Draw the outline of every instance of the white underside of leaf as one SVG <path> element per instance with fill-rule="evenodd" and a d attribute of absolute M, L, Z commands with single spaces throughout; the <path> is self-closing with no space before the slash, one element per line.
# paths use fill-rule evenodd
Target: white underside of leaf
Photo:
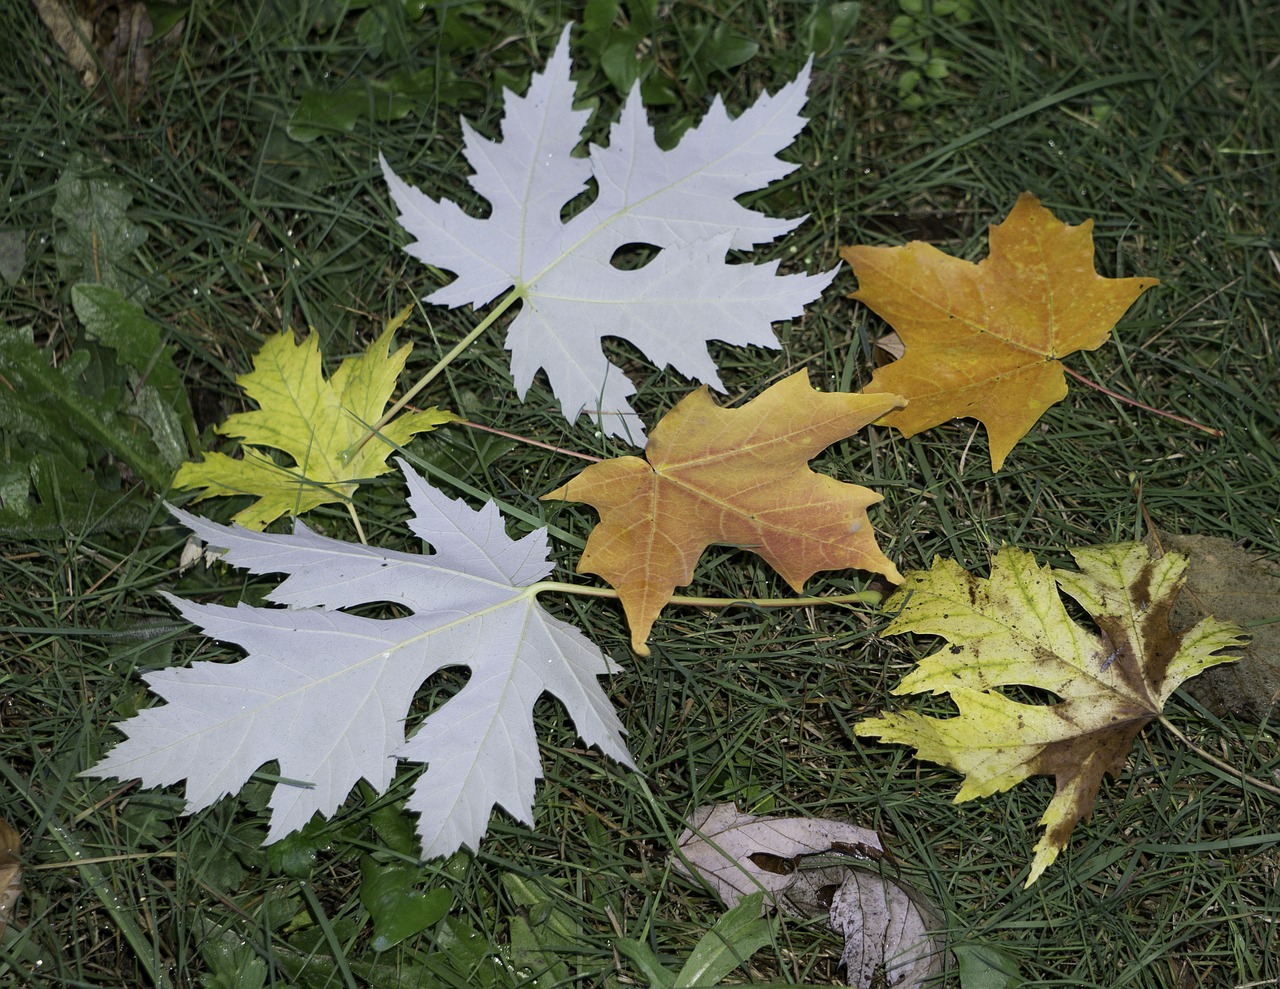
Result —
<path fill-rule="evenodd" d="M 730 118 L 719 98 L 676 148 L 664 152 L 656 143 L 636 87 L 632 91 L 605 147 L 591 146 L 588 156 L 575 156 L 588 113 L 574 110 L 567 27 L 544 72 L 535 74 L 524 97 L 507 94 L 501 141 L 489 141 L 467 126 L 464 152 L 475 172 L 470 185 L 491 204 L 489 218 L 472 217 L 448 200 L 437 201 L 405 183 L 382 161 L 383 171 L 405 229 L 417 239 L 406 250 L 427 264 L 455 272 L 456 280 L 424 298 L 433 304 L 482 306 L 513 287 L 520 292 L 522 308 L 507 337 L 517 390 L 523 398 L 539 369 L 545 370 L 563 413 L 571 422 L 584 413 L 598 419 L 604 432 L 642 444 L 645 432 L 628 401 L 635 390 L 620 369 L 606 359 L 599 341 L 608 335 L 627 339 L 655 363 L 720 389 L 720 382 L 706 345 L 712 339 L 736 345 L 778 346 L 770 324 L 800 315 L 836 274 L 776 276 L 777 265 L 728 264 L 726 253 L 774 240 L 805 219 L 776 220 L 738 204 L 735 199 L 791 172 L 796 167 L 776 157 L 799 133 L 810 67 L 772 96 L 764 95 L 738 118 Z M 637 271 L 623 271 L 610 264 L 617 249 L 636 242 L 660 248 L 656 259 Z M 597 185 L 595 200 L 567 223 L 561 220 L 562 207 L 586 190 L 592 177 Z"/>
<path fill-rule="evenodd" d="M 201 662 L 144 677 L 166 704 L 143 711 L 119 726 L 128 737 L 86 775 L 141 779 L 150 786 L 186 782 L 187 811 L 195 811 L 238 789 L 265 763 L 276 761 L 281 778 L 272 793 L 270 843 L 305 825 L 315 813 L 330 816 L 362 777 L 380 793 L 390 784 L 398 759 L 428 764 L 408 803 L 418 813 L 424 858 L 448 854 L 462 845 L 477 847 L 495 805 L 531 822 L 534 786 L 541 774 L 531 706 L 546 691 L 562 701 L 584 740 L 630 767 L 622 727 L 596 678 L 619 669 L 575 629 L 543 611 L 525 586 L 549 572 L 545 529 L 512 541 L 492 503 L 476 511 L 435 491 L 402 463 L 411 489 L 412 529 L 436 548 L 434 555 L 400 553 L 328 539 L 297 523 L 291 535 L 266 534 L 211 523 L 175 510 L 178 519 L 226 555 L 226 562 L 257 573 L 289 574 L 270 597 L 288 608 L 206 605 L 171 599 L 182 614 L 212 636 L 244 647 L 248 657 L 236 663 Z M 406 740 L 406 717 L 418 687 L 435 672 L 460 665 L 471 671 L 464 687 L 429 716 L 414 736 Z M 395 602 L 413 613 L 386 620 L 358 617 L 336 609 L 379 601 Z"/>

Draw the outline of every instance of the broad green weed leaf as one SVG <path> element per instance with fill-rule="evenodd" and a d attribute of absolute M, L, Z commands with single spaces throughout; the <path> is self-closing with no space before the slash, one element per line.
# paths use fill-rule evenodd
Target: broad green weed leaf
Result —
<path fill-rule="evenodd" d="M 538 608 L 533 585 L 551 572 L 545 528 L 513 541 L 492 502 L 477 511 L 436 491 L 401 462 L 410 489 L 411 530 L 435 549 L 431 555 L 394 552 L 326 538 L 295 522 L 293 534 L 267 534 L 211 523 L 174 509 L 177 519 L 213 547 L 226 549 L 226 562 L 254 573 L 287 575 L 268 600 L 285 607 L 221 606 L 170 599 L 181 614 L 212 636 L 245 648 L 247 659 L 232 663 L 203 662 L 143 675 L 153 691 L 168 703 L 143 711 L 119 726 L 127 737 L 85 775 L 141 779 L 151 787 L 186 781 L 186 810 L 194 812 L 239 789 L 263 764 L 276 760 L 281 781 L 271 790 L 268 844 L 305 825 L 317 813 L 330 816 L 362 778 L 379 794 L 387 790 L 399 759 L 427 765 L 407 804 L 417 818 L 424 859 L 478 845 L 495 805 L 531 824 L 534 786 L 541 773 L 531 708 L 544 692 L 560 699 L 585 741 L 630 767 L 621 724 L 596 678 L 619 670 L 577 630 Z M 441 668 L 467 666 L 471 675 L 462 689 L 430 714 L 411 737 L 406 737 L 406 719 L 418 687 Z M 340 609 L 385 601 L 403 608 L 402 617 L 373 620 Z"/>
<path fill-rule="evenodd" d="M 181 374 L 173 362 L 173 349 L 164 343 L 164 328 L 147 318 L 142 307 L 108 285 L 83 283 L 72 287 L 72 303 L 88 337 L 111 347 L 132 372 L 130 381 L 134 414 L 148 423 L 158 444 L 167 450 L 175 466 L 185 458 L 198 439 L 192 410 Z"/>
<path fill-rule="evenodd" d="M 572 957 L 577 968 L 588 962 L 586 958 L 573 955 L 573 949 L 583 946 L 582 924 L 568 906 L 568 898 L 558 898 L 544 890 L 538 882 L 514 873 L 503 873 L 501 886 L 519 910 L 508 919 L 509 943 L 505 956 L 514 969 L 533 973 L 532 989 L 541 986 L 563 986 L 574 982 L 567 959 Z"/>
<path fill-rule="evenodd" d="M 421 868 L 401 863 L 380 863 L 366 854 L 361 861 L 360 901 L 372 918 L 374 931 L 371 947 L 376 952 L 385 951 L 407 938 L 417 934 L 439 921 L 448 913 L 453 895 L 445 888 L 422 890 L 417 888 L 423 877 Z"/>
<path fill-rule="evenodd" d="M 756 892 L 743 897 L 739 903 L 722 914 L 708 932 L 702 936 L 673 982 L 676 987 L 714 986 L 718 984 L 731 972 L 747 962 L 752 955 L 772 941 L 772 921 L 762 917 L 764 892 Z"/>
<path fill-rule="evenodd" d="M 351 82 L 332 92 L 310 90 L 304 93 L 287 126 L 287 134 L 292 140 L 304 143 L 312 141 L 325 134 L 352 132 L 360 119 L 370 117 L 379 121 L 399 120 L 411 112 L 416 104 L 415 100 L 385 82 L 376 80 Z"/>
<path fill-rule="evenodd" d="M 577 153 L 589 112 L 575 109 L 566 28 L 545 70 L 534 76 L 525 95 L 506 94 L 501 141 L 488 140 L 465 124 L 465 156 L 475 171 L 470 185 L 491 204 L 490 216 L 479 220 L 448 200 L 438 201 L 405 183 L 383 159 L 383 172 L 405 228 L 415 239 L 406 249 L 423 263 L 455 272 L 456 280 L 424 297 L 436 305 L 481 307 L 511 290 L 522 304 L 506 338 L 518 393 L 524 397 L 537 372 L 544 369 L 567 420 L 587 413 L 608 434 L 643 443 L 643 427 L 627 400 L 636 391 L 622 370 L 605 359 L 600 338 L 611 335 L 632 341 L 652 362 L 724 390 L 707 347 L 709 340 L 776 348 L 771 322 L 797 317 L 836 274 L 778 276 L 778 264 L 729 264 L 729 250 L 748 250 L 794 229 L 804 219 L 776 220 L 738 204 L 736 198 L 790 173 L 796 166 L 776 157 L 801 131 L 809 67 L 772 97 L 766 94 L 734 120 L 717 98 L 699 124 L 668 152 L 658 147 L 635 85 L 605 147 L 591 146 L 586 156 Z M 613 266 L 614 253 L 628 244 L 647 244 L 660 249 L 651 262 L 634 271 Z M 566 221 L 560 212 L 594 181 L 598 190 L 590 205 Z"/>
<path fill-rule="evenodd" d="M 951 560 L 936 558 L 930 571 L 912 572 L 884 607 L 890 612 L 902 609 L 883 634 L 913 633 L 940 636 L 952 644 L 923 660 L 892 693 L 949 693 L 959 710 L 958 717 L 939 719 L 910 712 L 885 714 L 856 725 L 855 734 L 913 746 L 918 758 L 945 765 L 965 775 L 956 803 L 1006 790 L 1032 775 L 1054 775 L 1057 790 L 1040 821 L 1047 829 L 1037 844 L 1026 886 L 1032 884 L 1059 855 L 1076 823 L 1089 816 L 1104 774 L 1119 775 L 1140 730 L 1160 715 L 1167 699 L 1183 681 L 1212 666 L 1236 659 L 1219 652 L 1242 644 L 1240 628 L 1211 618 L 1177 634 L 1170 629 L 1169 614 L 1185 580 L 1186 558 L 1172 553 L 1153 561 L 1143 544 L 1127 543 L 1072 549 L 1079 572 L 1039 567 L 1029 553 L 1006 546 L 996 553 L 989 580 L 971 576 Z M 1001 691 L 1018 685 L 1048 691 L 1062 698 L 1055 704 L 1023 703 Z M 1058 590 L 1072 597 L 1097 625 L 1097 633 L 1072 621 Z"/>
<path fill-rule="evenodd" d="M 651 947 L 647 943 L 631 938 L 615 938 L 614 945 L 619 953 L 632 965 L 643 980 L 640 984 L 646 985 L 654 989 L 674 989 L 677 975 L 664 967 Z"/>
<path fill-rule="evenodd" d="M 614 943 L 618 950 L 645 980 L 645 984 L 656 989 L 705 989 L 720 984 L 725 977 L 749 960 L 754 953 L 772 941 L 772 921 L 761 917 L 764 892 L 756 892 L 746 896 L 735 906 L 727 910 L 700 939 L 677 974 L 664 967 L 647 943 L 629 938 L 617 938 Z"/>
<path fill-rule="evenodd" d="M 147 235 L 127 218 L 131 198 L 120 182 L 81 176 L 86 164 L 70 166 L 59 178 L 53 210 L 57 223 L 54 240 L 60 275 L 71 283 L 72 300 L 90 342 L 68 353 L 61 352 L 56 369 L 51 355 L 36 347 L 29 328 L 0 328 L 0 366 L 5 372 L 0 391 L 0 446 L 8 466 L 0 480 L 0 529 L 36 534 L 44 527 L 100 523 L 110 511 L 113 527 L 135 523 L 139 513 L 129 510 L 130 523 L 114 508 L 122 503 L 121 493 L 140 479 L 159 491 L 165 489 L 174 469 L 188 456 L 196 434 L 186 392 L 169 350 L 162 345 L 160 328 L 146 319 L 137 301 L 146 298 L 146 285 L 134 272 L 135 253 Z"/>
<path fill-rule="evenodd" d="M 308 879 L 314 866 L 318 853 L 332 843 L 332 837 L 326 824 L 318 819 L 314 819 L 302 828 L 289 834 L 266 849 L 266 859 L 268 867 L 272 872 L 300 879 Z"/>
<path fill-rule="evenodd" d="M 328 382 L 324 379 L 318 341 L 314 333 L 297 345 L 288 331 L 269 339 L 254 359 L 254 370 L 237 379 L 248 396 L 260 406 L 257 410 L 233 415 L 217 428 L 220 433 L 242 439 L 242 460 L 219 453 L 207 454 L 203 462 L 183 464 L 173 480 L 175 489 L 200 489 L 197 500 L 215 496 L 252 495 L 258 499 L 233 518 L 247 528 L 260 530 L 283 514 L 298 515 L 324 503 L 348 502 L 360 483 L 388 472 L 387 456 L 413 436 L 458 417 L 434 408 L 398 416 L 361 446 L 360 441 L 383 414 L 412 346 L 407 344 L 391 354 L 392 336 L 412 311 L 406 307 L 362 356 L 346 359 Z M 286 453 L 293 463 L 281 466 L 264 451 L 269 447 Z"/>
<path fill-rule="evenodd" d="M 257 955 L 252 944 L 248 944 L 241 936 L 231 931 L 221 931 L 199 940 L 199 952 L 208 970 L 201 977 L 201 989 L 262 989 L 267 983 L 267 963 Z"/>
<path fill-rule="evenodd" d="M 133 199 L 122 183 L 111 179 L 82 177 L 81 169 L 88 169 L 88 162 L 82 162 L 79 168 L 73 166 L 64 171 L 58 181 L 52 213 L 59 222 L 54 238 L 59 274 L 65 283 L 92 282 L 105 284 L 117 289 L 136 301 L 145 301 L 147 294 L 146 286 L 133 267 L 133 255 L 146 239 L 146 231 L 127 218 Z"/>
<path fill-rule="evenodd" d="M 1016 958 L 1005 950 L 994 945 L 977 942 L 962 942 L 951 947 L 957 963 L 957 975 L 961 989 L 1019 989 L 1024 983 Z"/>
<path fill-rule="evenodd" d="M 0 430 L 13 434 L 25 433 L 54 445 L 84 441 L 99 445 L 126 464 L 155 489 L 164 490 L 172 467 L 149 434 L 110 397 L 96 398 L 81 385 L 80 376 L 91 371 L 87 352 L 72 353 L 60 368 L 52 368 L 48 355 L 36 346 L 28 331 L 4 326 L 0 330 L 0 365 L 4 370 L 4 382 L 0 386 Z"/>

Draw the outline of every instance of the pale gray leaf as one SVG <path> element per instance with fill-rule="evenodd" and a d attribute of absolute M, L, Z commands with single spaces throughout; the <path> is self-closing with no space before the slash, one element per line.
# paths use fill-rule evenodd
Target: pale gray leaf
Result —
<path fill-rule="evenodd" d="M 757 816 L 739 812 L 732 803 L 702 806 L 691 815 L 678 843 L 683 858 L 676 856 L 675 869 L 689 875 L 695 873 L 708 883 L 728 906 L 733 907 L 742 896 L 764 889 L 767 904 L 791 908 L 785 899 L 796 883 L 798 875 L 809 870 L 809 857 L 822 857 L 811 866 L 826 869 L 833 860 L 876 860 L 886 855 L 876 832 L 839 821 L 817 818 Z M 813 908 L 802 905 L 814 896 L 811 881 L 798 891 L 797 912 L 811 915 Z"/>
<path fill-rule="evenodd" d="M 942 973 L 945 963 L 945 944 L 933 933 L 942 927 L 937 911 L 918 892 L 870 870 L 853 868 L 831 902 L 830 919 L 832 928 L 846 939 L 841 961 L 847 968 L 846 984 L 859 987 L 883 986 L 887 989 L 918 989 L 928 980 Z M 874 981 L 882 965 L 882 981 Z"/>

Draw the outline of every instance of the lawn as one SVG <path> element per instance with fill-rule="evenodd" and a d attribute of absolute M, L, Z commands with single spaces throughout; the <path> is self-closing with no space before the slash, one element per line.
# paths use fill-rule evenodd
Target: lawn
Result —
<path fill-rule="evenodd" d="M 497 811 L 478 849 L 421 863 L 404 803 L 419 769 L 405 764 L 385 794 L 362 782 L 334 815 L 264 848 L 275 766 L 209 808 L 185 815 L 182 791 L 79 776 L 123 737 L 112 725 L 153 704 L 143 674 L 242 654 L 181 620 L 161 592 L 210 603 L 260 605 L 279 582 L 216 563 L 179 568 L 187 533 L 166 515 L 165 498 L 224 523 L 246 499 L 190 500 L 169 486 L 177 461 L 237 448 L 214 426 L 250 406 L 236 381 L 268 338 L 287 328 L 316 333 L 329 372 L 370 345 L 390 318 L 451 278 L 409 257 L 377 155 L 426 192 L 484 215 L 463 151 L 463 123 L 498 138 L 505 90 L 523 92 L 569 22 L 578 105 L 594 110 L 586 136 L 603 145 L 634 77 L 662 142 L 675 143 L 720 96 L 734 115 L 794 79 L 812 53 L 807 127 L 781 156 L 799 167 L 743 203 L 805 224 L 750 256 L 810 275 L 836 268 L 842 245 L 923 242 L 973 262 L 1025 190 L 1070 225 L 1092 220 L 1099 274 L 1157 277 L 1100 348 L 1065 360 L 1109 395 L 1069 378 L 1070 388 L 992 474 L 985 430 L 961 418 L 911 437 L 874 425 L 827 448 L 813 468 L 883 494 L 870 513 L 882 550 L 906 573 L 945 555 L 981 575 L 1005 543 L 1064 568 L 1079 545 L 1197 534 L 1220 537 L 1280 566 L 1280 5 L 1267 3 L 939 0 L 821 4 L 788 0 L 653 4 L 279 0 L 258 4 L 154 5 L 158 34 L 128 92 L 86 88 L 33 5 L 12 3 L 0 49 L 0 335 L 0 816 L 22 836 L 22 895 L 0 938 L 0 984 L 39 986 L 619 986 L 648 984 L 617 942 L 635 938 L 674 971 L 724 910 L 707 889 L 673 870 L 674 841 L 695 807 L 732 800 L 745 812 L 841 818 L 881 832 L 897 859 L 896 875 L 935 903 L 951 944 L 995 948 L 1022 973 L 1012 984 L 949 973 L 946 986 L 1249 987 L 1280 985 L 1280 798 L 1244 778 L 1280 783 L 1279 708 L 1263 699 L 1250 715 L 1218 711 L 1180 689 L 1164 714 L 1193 745 L 1152 723 L 1043 878 L 1023 888 L 1053 782 L 1045 776 L 957 806 L 958 774 L 853 732 L 855 724 L 886 709 L 949 712 L 948 703 L 890 694 L 936 639 L 881 635 L 891 616 L 870 605 L 781 609 L 667 607 L 638 656 L 617 602 L 562 594 L 540 599 L 624 669 L 599 681 L 623 719 L 636 773 L 582 743 L 560 705 L 545 696 L 534 706 L 543 766 L 531 828 Z M 573 570 L 597 516 L 587 505 L 538 500 L 594 458 L 638 453 L 585 418 L 567 423 L 543 375 L 519 401 L 499 325 L 483 334 L 414 400 L 502 430 L 505 436 L 450 424 L 405 443 L 406 458 L 451 497 L 498 503 L 513 538 L 550 524 L 556 580 L 602 584 Z M 740 405 L 802 368 L 819 389 L 856 391 L 870 382 L 885 322 L 849 296 L 859 285 L 846 265 L 802 317 L 774 324 L 781 348 L 712 346 L 728 404 Z M 729 983 L 841 984 L 840 940 L 819 920 L 785 916 Z M 794 593 L 756 554 L 715 545 L 702 558 L 688 593 L 737 599 Z M 405 390 L 475 327 L 486 311 L 419 304 L 396 338 L 415 345 L 399 384 Z M 411 551 L 403 480 L 396 470 L 360 486 L 350 506 L 370 544 Z M 99 331 L 84 284 L 112 285 L 171 349 L 150 364 Z M 693 387 L 622 340 L 605 347 L 638 388 L 635 405 L 650 426 Z M 457 668 L 432 676 L 413 703 L 411 728 L 467 679 Z M 865 572 L 818 573 L 805 590 L 823 596 L 886 587 Z M 309 511 L 307 524 L 344 541 L 359 538 L 347 505 Z M 1207 426 L 1220 436 L 1113 398 L 1114 393 Z"/>

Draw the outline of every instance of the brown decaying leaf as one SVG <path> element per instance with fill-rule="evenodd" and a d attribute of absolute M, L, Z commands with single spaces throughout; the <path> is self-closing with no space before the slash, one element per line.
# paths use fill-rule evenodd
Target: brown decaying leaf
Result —
<path fill-rule="evenodd" d="M 938 911 L 918 892 L 867 869 L 854 868 L 834 895 L 830 910 L 830 925 L 846 939 L 841 961 L 847 972 L 846 985 L 865 987 L 882 985 L 896 989 L 917 989 L 945 971 L 946 942 L 932 933 L 943 928 Z M 882 967 L 882 981 L 877 984 L 877 970 Z"/>
<path fill-rule="evenodd" d="M 780 905 L 809 917 L 826 910 L 827 903 L 819 908 L 808 903 L 814 884 L 802 884 L 800 905 L 788 902 L 788 896 L 804 873 L 829 868 L 834 861 L 891 859 L 876 832 L 843 822 L 817 818 L 758 816 L 739 812 L 733 803 L 701 806 L 689 816 L 688 826 L 677 841 L 683 856 L 674 858 L 674 868 L 685 875 L 700 875 L 730 909 L 744 896 L 762 890 L 766 892 L 765 908 Z M 825 884 L 838 886 L 844 880 L 843 867 Z"/>
<path fill-rule="evenodd" d="M 987 427 L 993 470 L 998 470 L 1015 444 L 1049 407 L 1068 394 L 1060 359 L 1078 350 L 1094 350 L 1106 341 L 1113 326 L 1143 291 L 1159 283 L 1153 278 L 1107 278 L 1097 275 L 1093 262 L 1092 220 L 1071 227 L 1060 222 L 1030 193 L 1023 193 L 1005 221 L 990 228 L 990 255 L 976 265 L 947 255 L 918 240 L 899 247 L 850 246 L 840 250 L 859 280 L 859 291 L 853 294 L 893 326 L 907 349 L 903 358 L 875 371 L 866 393 L 893 393 L 907 398 L 907 407 L 887 414 L 882 421 L 909 436 L 958 416 L 976 418 Z"/>
<path fill-rule="evenodd" d="M 32 0 L 34 7 L 77 73 L 86 89 L 96 90 L 104 81 L 125 105 L 132 105 L 146 88 L 150 75 L 152 26 L 146 3 L 141 0 L 80 0 L 73 4 L 63 0 Z M 176 37 L 176 27 L 165 38 Z"/>
<path fill-rule="evenodd" d="M 633 648 L 644 656 L 650 627 L 676 588 L 689 583 L 700 554 L 711 544 L 736 545 L 756 553 L 777 570 L 798 593 L 816 571 L 854 568 L 881 573 L 896 583 L 902 576 L 878 547 L 865 510 L 883 497 L 867 489 L 809 471 L 807 463 L 828 445 L 853 434 L 903 401 L 896 396 L 817 392 L 809 384 L 806 370 L 782 380 L 739 409 L 725 409 L 713 403 L 705 386 L 685 397 L 651 432 L 645 458 L 623 457 L 593 465 L 543 498 L 580 501 L 595 507 L 602 517 L 590 536 L 576 570 L 601 576 L 617 590 L 630 624 Z"/>
<path fill-rule="evenodd" d="M 1188 683 L 1187 689 L 1195 698 L 1219 715 L 1229 712 L 1256 722 L 1280 718 L 1280 562 L 1270 561 L 1235 545 L 1231 540 L 1220 537 L 1159 533 L 1158 542 L 1166 551 L 1174 550 L 1188 557 L 1187 586 L 1173 609 L 1171 623 L 1175 629 L 1190 627 L 1209 614 L 1244 627 L 1251 637 L 1238 663 L 1212 668 Z"/>
<path fill-rule="evenodd" d="M 701 877 L 730 908 L 744 896 L 765 890 L 764 910 L 778 909 L 804 917 L 827 916 L 832 927 L 846 939 L 841 963 L 847 966 L 849 986 L 881 984 L 899 989 L 914 989 L 943 970 L 946 946 L 928 933 L 941 927 L 938 911 L 916 891 L 879 873 L 873 863 L 890 864 L 894 862 L 876 832 L 839 821 L 817 818 L 758 816 L 739 812 L 733 803 L 702 806 L 692 813 L 677 843 L 681 853 L 672 859 L 676 871 Z M 879 969 L 885 980 L 873 983 Z"/>
<path fill-rule="evenodd" d="M 882 366 L 890 359 L 901 359 L 905 354 L 905 347 L 899 335 L 895 332 L 888 332 L 874 341 L 876 362 L 877 367 Z M 883 360 L 881 358 L 882 353 L 887 359 Z"/>
<path fill-rule="evenodd" d="M 21 844 L 19 834 L 5 821 L 0 819 L 0 934 L 4 931 L 7 925 L 12 918 L 15 905 L 21 890 L 22 868 L 19 856 Z"/>

